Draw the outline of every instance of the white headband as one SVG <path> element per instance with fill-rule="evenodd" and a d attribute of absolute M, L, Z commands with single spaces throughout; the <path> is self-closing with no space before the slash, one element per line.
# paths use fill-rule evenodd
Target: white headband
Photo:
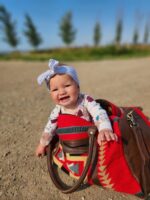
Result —
<path fill-rule="evenodd" d="M 42 81 L 45 81 L 48 88 L 49 89 L 50 89 L 49 86 L 49 82 L 50 78 L 56 74 L 67 74 L 71 76 L 75 82 L 79 85 L 79 80 L 76 72 L 74 68 L 73 67 L 64 65 L 58 66 L 59 62 L 59 61 L 52 59 L 51 60 L 50 58 L 49 63 L 48 65 L 50 69 L 39 75 L 37 79 L 38 84 L 40 85 L 44 82 Z"/>

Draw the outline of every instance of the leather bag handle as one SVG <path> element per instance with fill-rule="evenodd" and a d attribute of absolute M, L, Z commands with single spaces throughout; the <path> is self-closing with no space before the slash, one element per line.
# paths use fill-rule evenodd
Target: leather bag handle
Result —
<path fill-rule="evenodd" d="M 48 145 L 47 152 L 47 158 L 48 170 L 53 183 L 54 183 L 55 186 L 64 193 L 71 193 L 75 191 L 80 187 L 84 180 L 86 176 L 90 166 L 93 156 L 94 152 L 96 151 L 95 138 L 97 130 L 96 127 L 91 127 L 88 129 L 89 139 L 89 144 L 88 155 L 85 167 L 82 173 L 82 174 L 78 180 L 71 186 L 66 185 L 61 179 L 59 176 L 55 166 L 53 164 L 53 152 L 55 145 L 54 146 L 53 142 Z"/>

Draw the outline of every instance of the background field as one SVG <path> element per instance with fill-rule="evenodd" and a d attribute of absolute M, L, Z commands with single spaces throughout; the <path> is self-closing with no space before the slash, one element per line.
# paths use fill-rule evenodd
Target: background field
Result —
<path fill-rule="evenodd" d="M 0 148 L 0 199 L 3 200 L 58 200 L 89 200 L 93 199 L 108 200 L 136 200 L 139 198 L 128 195 L 121 194 L 94 186 L 81 191 L 76 192 L 71 195 L 65 195 L 58 191 L 53 185 L 49 177 L 45 158 L 41 159 L 36 158 L 34 154 L 35 149 L 48 116 L 53 105 L 49 98 L 49 95 L 44 85 L 40 88 L 36 82 L 37 75 L 47 69 L 47 62 L 4 61 L 0 61 L 0 66 Z M 66 62 L 69 64 L 74 66 L 78 71 L 81 84 L 81 90 L 85 93 L 89 94 L 96 98 L 103 98 L 122 106 L 135 105 L 142 106 L 146 114 L 150 116 L 150 57 L 145 58 L 124 60 L 109 60 L 81 62 Z"/>

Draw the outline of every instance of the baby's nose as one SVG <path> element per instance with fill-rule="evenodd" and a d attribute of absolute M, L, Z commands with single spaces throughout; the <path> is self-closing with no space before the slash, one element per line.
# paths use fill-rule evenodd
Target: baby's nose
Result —
<path fill-rule="evenodd" d="M 59 91 L 60 96 L 61 95 L 66 93 L 64 92 L 66 92 L 64 88 L 61 88 Z"/>

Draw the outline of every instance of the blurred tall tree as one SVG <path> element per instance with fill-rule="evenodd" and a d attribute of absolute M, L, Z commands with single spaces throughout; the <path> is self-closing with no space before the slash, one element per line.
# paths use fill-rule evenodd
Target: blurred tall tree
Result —
<path fill-rule="evenodd" d="M 101 36 L 101 27 L 99 22 L 97 22 L 94 27 L 94 37 L 93 35 L 94 45 L 97 46 L 98 46 L 100 42 L 102 34 Z"/>
<path fill-rule="evenodd" d="M 144 15 L 139 11 L 136 11 L 135 16 L 135 26 L 133 34 L 133 44 L 135 45 L 139 43 L 140 33 L 141 27 L 141 23 Z"/>
<path fill-rule="evenodd" d="M 123 24 L 121 19 L 119 19 L 116 26 L 116 31 L 115 42 L 117 45 L 121 45 L 120 44 L 122 37 Z"/>
<path fill-rule="evenodd" d="M 144 39 L 143 40 L 144 44 L 148 44 L 149 40 L 150 30 L 149 23 L 146 23 L 145 26 L 144 35 Z"/>
<path fill-rule="evenodd" d="M 16 30 L 16 22 L 12 21 L 11 15 L 10 14 L 6 9 L 4 6 L 0 5 L 0 20 L 2 27 L 3 32 L 4 30 L 4 41 L 8 43 L 11 47 L 16 48 L 19 43 L 19 38 L 17 37 Z"/>
<path fill-rule="evenodd" d="M 61 20 L 60 25 L 60 32 L 59 34 L 63 41 L 66 45 L 70 45 L 75 39 L 76 33 L 76 31 L 73 26 L 72 21 L 72 14 L 71 12 L 67 12 L 63 17 Z"/>
<path fill-rule="evenodd" d="M 27 38 L 31 46 L 35 48 L 36 50 L 41 43 L 42 43 L 42 39 L 40 35 L 37 31 L 35 26 L 31 18 L 27 13 L 25 16 L 25 22 L 26 30 L 24 30 L 24 34 Z"/>
<path fill-rule="evenodd" d="M 139 36 L 139 32 L 137 27 L 135 27 L 133 35 L 133 43 L 134 45 L 138 44 Z"/>
<path fill-rule="evenodd" d="M 116 26 L 115 37 L 115 43 L 117 46 L 120 45 L 122 37 L 123 27 L 123 23 L 122 14 L 120 11 L 117 18 Z"/>

